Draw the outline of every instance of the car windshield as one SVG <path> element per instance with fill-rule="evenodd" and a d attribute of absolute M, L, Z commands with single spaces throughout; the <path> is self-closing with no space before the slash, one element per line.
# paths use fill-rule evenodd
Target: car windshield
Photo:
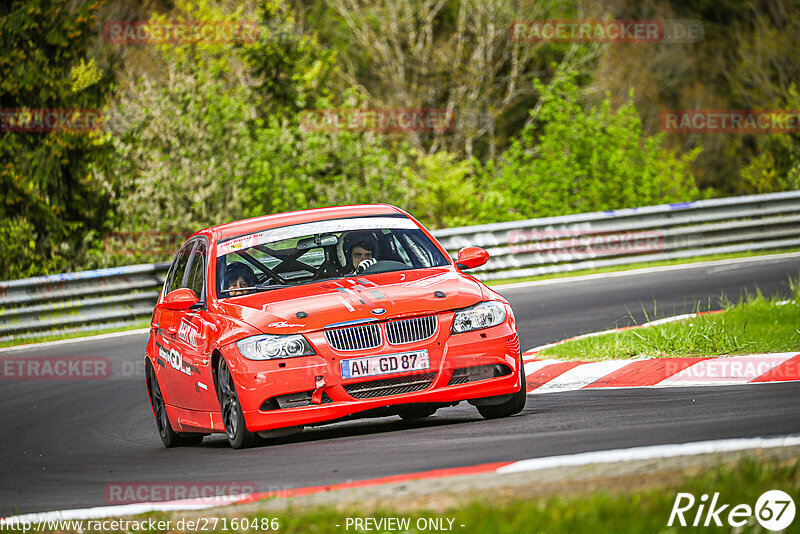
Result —
<path fill-rule="evenodd" d="M 269 229 L 222 241 L 217 246 L 217 294 L 221 299 L 307 283 L 351 276 L 444 266 L 448 264 L 446 258 L 412 220 L 402 215 L 365 217 L 326 220 Z"/>

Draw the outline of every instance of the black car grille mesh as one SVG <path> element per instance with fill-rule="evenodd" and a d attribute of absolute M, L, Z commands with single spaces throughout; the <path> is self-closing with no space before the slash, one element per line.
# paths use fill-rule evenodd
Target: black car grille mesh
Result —
<path fill-rule="evenodd" d="M 427 316 L 393 321 L 389 321 L 386 325 L 386 330 L 388 341 L 392 345 L 410 343 L 430 338 L 435 334 L 438 322 L 436 316 Z"/>
<path fill-rule="evenodd" d="M 431 386 L 436 376 L 435 372 L 419 374 L 407 376 L 362 382 L 344 385 L 344 388 L 348 394 L 357 399 L 363 399 L 381 397 L 413 392 L 421 391 Z"/>
<path fill-rule="evenodd" d="M 511 369 L 507 366 L 503 364 L 489 365 L 484 365 L 455 369 L 447 386 L 462 384 L 484 380 L 500 376 L 505 376 L 511 373 Z"/>
<path fill-rule="evenodd" d="M 260 410 L 263 411 L 301 407 L 316 406 L 311 402 L 313 391 L 301 392 L 273 397 L 264 401 L 261 406 Z M 321 404 L 325 404 L 333 402 L 326 392 L 323 392 L 321 399 Z"/>
<path fill-rule="evenodd" d="M 329 345 L 338 350 L 349 351 L 375 348 L 381 345 L 381 337 L 380 330 L 377 324 L 367 324 L 348 327 L 326 330 L 324 334 Z"/>

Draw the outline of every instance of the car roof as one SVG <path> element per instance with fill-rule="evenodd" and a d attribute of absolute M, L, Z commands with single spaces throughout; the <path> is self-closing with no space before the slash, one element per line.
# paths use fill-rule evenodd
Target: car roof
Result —
<path fill-rule="evenodd" d="M 249 234 L 266 229 L 322 220 L 359 216 L 388 215 L 405 214 L 401 209 L 387 204 L 375 204 L 373 205 L 356 205 L 319 208 L 262 216 L 223 224 L 212 227 L 197 232 L 193 235 L 209 235 L 218 241 Z"/>

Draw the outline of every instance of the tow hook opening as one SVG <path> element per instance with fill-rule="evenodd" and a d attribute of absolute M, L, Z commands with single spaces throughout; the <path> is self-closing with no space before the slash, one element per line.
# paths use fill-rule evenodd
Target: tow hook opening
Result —
<path fill-rule="evenodd" d="M 318 405 L 322 403 L 322 398 L 324 390 L 326 384 L 323 376 L 315 376 L 315 388 L 316 388 L 312 394 L 311 403 Z"/>

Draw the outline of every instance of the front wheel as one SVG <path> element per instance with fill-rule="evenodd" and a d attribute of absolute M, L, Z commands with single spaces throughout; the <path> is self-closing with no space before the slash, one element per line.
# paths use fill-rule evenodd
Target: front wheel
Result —
<path fill-rule="evenodd" d="M 512 395 L 512 398 L 506 402 L 496 405 L 476 406 L 479 413 L 484 419 L 494 419 L 506 417 L 520 413 L 525 407 L 527 397 L 526 386 L 526 381 L 523 364 L 520 361 L 520 378 L 521 382 L 520 389 Z"/>
<path fill-rule="evenodd" d="M 257 441 L 257 436 L 246 428 L 242 409 L 236 391 L 234 382 L 227 363 L 224 358 L 219 358 L 217 379 L 218 387 L 218 394 L 224 426 L 229 443 L 234 449 L 239 449 L 253 446 Z"/>

